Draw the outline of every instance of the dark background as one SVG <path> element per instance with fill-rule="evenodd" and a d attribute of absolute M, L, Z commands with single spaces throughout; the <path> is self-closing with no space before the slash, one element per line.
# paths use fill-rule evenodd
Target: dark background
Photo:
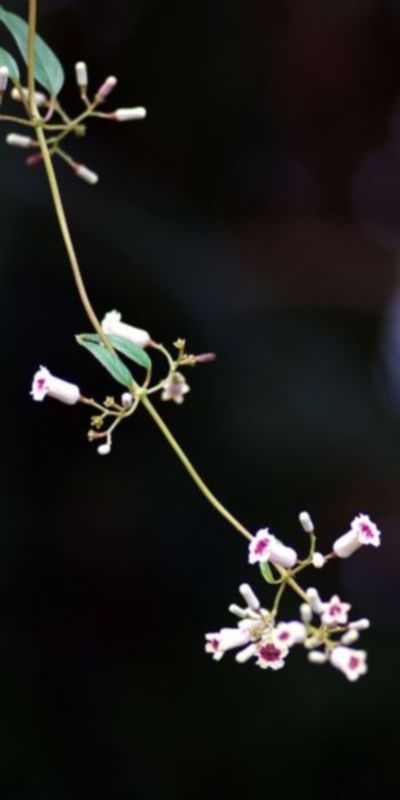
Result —
<path fill-rule="evenodd" d="M 343 798 L 394 796 L 398 788 L 399 711 L 400 303 L 396 253 L 400 239 L 400 10 L 398 0 L 201 0 L 115 0 L 111 2 L 39 1 L 40 31 L 63 59 L 69 79 L 62 96 L 68 109 L 79 110 L 72 65 L 83 57 L 89 64 L 92 90 L 111 72 L 120 80 L 109 107 L 143 104 L 150 110 L 145 122 L 122 125 L 92 122 L 87 139 L 70 145 L 74 156 L 102 175 L 98 188 L 87 187 L 59 163 L 66 207 L 88 288 L 100 316 L 112 307 L 165 343 L 185 335 L 193 351 L 216 350 L 218 361 L 189 373 L 192 390 L 183 407 L 162 406 L 167 420 L 217 494 L 253 530 L 267 524 L 292 546 L 306 547 L 296 516 L 304 507 L 313 514 L 323 551 L 358 512 L 369 513 L 383 531 L 383 548 L 362 552 L 309 578 L 327 596 L 336 591 L 353 604 L 354 616 L 370 616 L 373 628 L 361 640 L 369 652 L 370 673 L 353 686 L 333 668 L 309 665 L 302 651 L 293 653 L 285 669 L 276 674 L 236 664 L 230 654 L 218 665 L 203 654 L 203 633 L 231 623 L 227 609 L 242 581 L 250 581 L 267 606 L 271 591 L 246 562 L 245 542 L 207 506 L 143 411 L 119 432 L 111 455 L 102 459 L 85 439 L 89 414 L 49 401 L 34 405 L 29 396 L 31 376 L 41 362 L 100 398 L 115 387 L 74 341 L 74 333 L 89 329 L 72 282 L 43 173 L 24 166 L 24 152 L 0 147 L 0 250 L 2 289 L 2 456 L 0 559 L 0 785 L 5 800 L 148 799 L 269 796 L 324 797 L 331 788 Z M 27 3 L 9 1 L 6 8 L 25 15 Z M 10 47 L 9 35 L 3 30 L 0 43 Z M 288 603 L 287 619 L 298 605 Z"/>

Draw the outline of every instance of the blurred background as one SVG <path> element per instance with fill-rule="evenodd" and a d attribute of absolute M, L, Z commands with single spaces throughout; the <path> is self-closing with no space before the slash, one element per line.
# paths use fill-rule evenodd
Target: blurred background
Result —
<path fill-rule="evenodd" d="M 69 77 L 61 99 L 72 112 L 80 109 L 72 68 L 77 59 L 88 61 L 93 92 L 110 72 L 120 79 L 109 108 L 142 104 L 150 110 L 145 122 L 122 125 L 92 122 L 86 139 L 72 142 L 72 155 L 102 176 L 96 189 L 81 182 L 60 162 L 58 168 L 70 223 L 90 295 L 100 316 L 112 308 L 165 344 L 185 336 L 193 352 L 216 350 L 219 360 L 188 373 L 192 389 L 182 408 L 163 403 L 164 416 L 218 496 L 252 531 L 265 525 L 303 553 L 308 545 L 296 517 L 305 508 L 312 514 L 324 551 L 359 512 L 367 512 L 383 531 L 383 548 L 364 551 L 309 578 L 328 598 L 334 591 L 353 604 L 354 617 L 369 616 L 373 625 L 360 644 L 368 649 L 370 672 L 354 686 L 332 668 L 309 665 L 300 649 L 278 674 L 236 664 L 230 654 L 218 665 L 203 653 L 204 633 L 233 623 L 227 610 L 241 582 L 248 580 L 267 606 L 272 592 L 246 560 L 246 543 L 204 501 L 143 411 L 118 432 L 111 455 L 102 459 L 86 440 L 89 413 L 53 402 L 33 403 L 29 395 L 32 374 L 40 363 L 99 398 L 118 390 L 89 355 L 76 346 L 73 334 L 89 330 L 72 281 L 42 170 L 25 168 L 23 152 L 0 147 L 0 198 L 3 382 L 0 566 L 0 783 L 4 800 L 129 800 L 199 800 L 206 795 L 238 797 L 274 793 L 320 799 L 332 785 L 343 799 L 397 791 L 399 734 L 400 290 L 397 252 L 400 241 L 400 2 L 393 0 L 201 0 L 121 0 L 81 3 L 76 0 L 39 0 L 40 31 L 61 57 Z M 9 0 L 5 7 L 25 15 L 27 3 Z M 285 618 L 296 613 L 297 603 L 289 599 Z M 0 43 L 12 49 L 5 29 Z"/>

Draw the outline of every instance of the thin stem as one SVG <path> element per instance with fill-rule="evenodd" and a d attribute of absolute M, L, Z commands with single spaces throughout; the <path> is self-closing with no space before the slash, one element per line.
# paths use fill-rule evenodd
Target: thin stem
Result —
<path fill-rule="evenodd" d="M 0 121 L 3 122 L 8 122 L 16 124 L 27 127 L 34 127 L 34 125 L 31 121 L 23 119 L 20 118 L 15 116 L 9 115 L 2 115 L 4 114 L 0 115 Z"/>

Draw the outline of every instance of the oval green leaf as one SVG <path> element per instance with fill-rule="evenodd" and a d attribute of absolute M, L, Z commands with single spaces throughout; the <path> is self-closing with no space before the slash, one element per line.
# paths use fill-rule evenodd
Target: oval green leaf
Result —
<path fill-rule="evenodd" d="M 96 358 L 115 380 L 124 386 L 130 388 L 132 387 L 133 377 L 129 370 L 116 354 L 109 351 L 102 345 L 93 341 L 89 341 L 82 335 L 76 337 L 78 344 L 84 347 Z"/>
<path fill-rule="evenodd" d="M 265 581 L 269 583 L 273 583 L 274 579 L 272 571 L 270 566 L 267 561 L 262 563 L 260 563 L 260 571 Z"/>
<path fill-rule="evenodd" d="M 107 337 L 115 349 L 122 354 L 140 366 L 149 371 L 152 367 L 152 362 L 146 351 L 127 339 L 117 335 L 107 335 Z M 86 341 L 100 343 L 100 337 L 96 334 L 82 334 L 81 337 Z"/>
<path fill-rule="evenodd" d="M 4 66 L 8 69 L 10 77 L 13 81 L 20 81 L 20 74 L 18 65 L 13 56 L 4 49 L 0 47 L 0 66 Z"/>
<path fill-rule="evenodd" d="M 35 76 L 37 80 L 49 93 L 53 97 L 58 95 L 64 83 L 65 77 L 63 68 L 58 58 L 53 51 L 37 33 L 35 40 Z M 26 63 L 28 62 L 28 26 L 24 19 L 13 13 L 7 11 L 0 6 L 0 21 L 2 21 L 13 37 Z"/>

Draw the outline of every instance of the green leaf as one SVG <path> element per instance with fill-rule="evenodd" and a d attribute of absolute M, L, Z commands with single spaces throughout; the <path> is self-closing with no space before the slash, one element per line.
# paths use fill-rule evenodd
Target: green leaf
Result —
<path fill-rule="evenodd" d="M 35 76 L 37 80 L 49 93 L 53 97 L 57 96 L 63 86 L 65 78 L 63 68 L 59 60 L 53 51 L 37 33 L 35 40 Z M 2 21 L 13 37 L 26 63 L 28 62 L 28 25 L 21 17 L 0 7 L 0 21 Z"/>
<path fill-rule="evenodd" d="M 107 335 L 107 337 L 116 350 L 147 370 L 150 370 L 152 366 L 151 360 L 146 351 L 127 339 L 117 335 Z M 82 334 L 81 337 L 86 341 L 100 343 L 100 337 L 96 334 Z"/>
<path fill-rule="evenodd" d="M 264 563 L 260 563 L 260 571 L 265 581 L 269 583 L 273 583 L 274 581 L 274 577 L 271 568 L 268 563 L 269 562 L 262 562 Z"/>
<path fill-rule="evenodd" d="M 116 354 L 109 351 L 102 345 L 86 339 L 84 335 L 78 335 L 76 338 L 78 344 L 86 348 L 102 365 L 112 376 L 119 383 L 126 387 L 131 388 L 133 382 L 133 378 L 129 370 Z"/>
<path fill-rule="evenodd" d="M 19 81 L 20 77 L 19 67 L 13 56 L 4 49 L 0 47 L 0 66 L 4 66 L 8 68 L 9 74 L 13 81 Z"/>

